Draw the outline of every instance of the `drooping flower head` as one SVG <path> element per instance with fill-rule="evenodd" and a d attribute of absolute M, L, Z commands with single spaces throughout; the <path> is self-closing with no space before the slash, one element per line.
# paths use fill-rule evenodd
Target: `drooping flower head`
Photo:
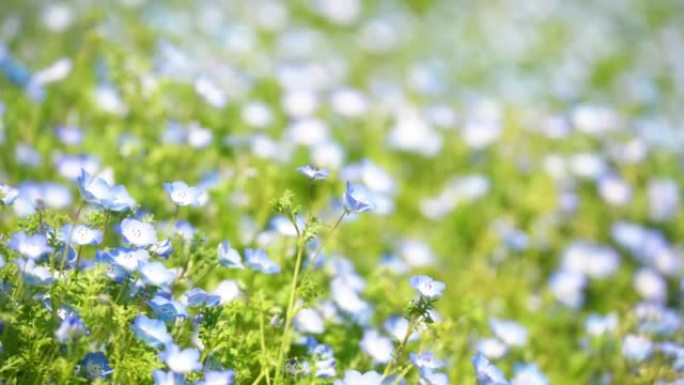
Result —
<path fill-rule="evenodd" d="M 366 198 L 357 193 L 351 183 L 347 181 L 345 192 L 343 196 L 343 206 L 345 210 L 351 213 L 360 213 L 372 210 L 373 206 Z"/>
<path fill-rule="evenodd" d="M 329 171 L 324 169 L 318 169 L 308 164 L 297 169 L 301 174 L 302 174 L 313 180 L 323 180 L 327 178 L 329 174 Z"/>
<path fill-rule="evenodd" d="M 80 176 L 76 180 L 84 200 L 108 210 L 119 212 L 128 210 L 133 208 L 137 203 L 131 198 L 124 186 L 119 185 L 111 186 L 102 178 L 90 175 L 83 169 Z"/>
<path fill-rule="evenodd" d="M 236 249 L 232 248 L 229 241 L 224 241 L 219 244 L 217 252 L 218 252 L 218 259 L 220 264 L 229 268 L 244 269 L 240 254 Z"/>

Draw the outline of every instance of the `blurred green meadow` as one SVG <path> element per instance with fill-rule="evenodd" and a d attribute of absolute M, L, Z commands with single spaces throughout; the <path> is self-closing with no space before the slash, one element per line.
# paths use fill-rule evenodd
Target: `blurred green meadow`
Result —
<path fill-rule="evenodd" d="M 368 329 L 377 329 L 395 346 L 397 372 L 410 384 L 434 384 L 410 363 L 407 353 L 430 351 L 446 363 L 441 370 L 452 384 L 495 384 L 479 377 L 470 360 L 479 350 L 501 369 L 512 385 L 563 384 L 680 384 L 684 381 L 682 181 L 684 127 L 684 3 L 676 0 L 538 1 L 360 1 L 322 0 L 196 1 L 5 1 L 0 2 L 0 183 L 19 190 L 17 201 L 0 207 L 1 292 L 0 384 L 90 382 L 78 372 L 84 353 L 104 351 L 112 371 L 98 381 L 105 383 L 153 383 L 152 370 L 166 367 L 154 349 L 135 338 L 130 326 L 137 314 L 147 313 L 145 289 L 125 291 L 91 267 L 59 277 L 49 286 L 23 286 L 15 262 L 22 254 L 8 244 L 16 232 L 40 233 L 76 221 L 104 230 L 101 245 L 78 248 L 79 261 L 95 260 L 97 251 L 120 246 L 118 225 L 126 216 L 155 224 L 159 236 L 170 228 L 174 253 L 162 262 L 183 272 L 168 290 L 173 298 L 196 286 L 211 291 L 224 280 L 235 280 L 243 297 L 199 313 L 207 323 L 169 322 L 175 342 L 192 347 L 194 330 L 202 341 L 201 359 L 235 371 L 235 384 L 272 383 L 283 370 L 281 383 L 326 384 L 342 378 L 346 370 L 383 372 L 386 365 L 361 343 Z M 334 350 L 336 376 L 329 378 L 285 371 L 277 357 L 299 243 L 291 228 L 273 221 L 290 215 L 276 210 L 288 190 L 303 221 L 323 223 L 320 267 L 305 274 L 297 293 L 305 308 L 317 309 L 326 327 L 322 333 L 308 333 L 295 323 L 296 338 L 311 334 Z M 415 295 L 408 278 L 422 273 L 447 285 L 434 307 L 439 317 L 402 351 L 383 326 L 389 316 L 400 315 Z M 130 211 L 110 213 L 85 203 L 75 179 L 88 166 L 89 173 L 124 186 L 137 205 Z M 373 309 L 364 321 L 346 315 L 331 293 L 339 256 L 349 260 L 365 285 L 358 295 Z M 216 246 L 225 239 L 238 249 L 262 247 L 282 269 L 277 275 L 224 268 L 216 260 Z M 88 332 L 66 344 L 54 337 L 61 320 L 37 298 L 45 295 L 78 311 Z M 206 190 L 209 199 L 199 207 L 178 207 L 170 200 L 162 184 L 179 180 Z M 348 216 L 324 238 L 344 209 L 341 202 L 347 180 L 359 185 L 375 210 Z M 491 319 L 515 321 L 526 330 L 525 342 L 517 345 L 492 328 Z M 326 180 L 312 181 L 296 170 L 306 164 L 331 171 Z M 616 324 L 602 323 L 598 332 L 587 325 L 591 315 L 616 315 Z M 533 363 L 544 376 L 515 377 L 519 363 Z M 306 349 L 294 343 L 288 359 L 308 361 Z M 186 375 L 185 383 L 201 381 L 201 370 Z M 331 301 L 341 321 L 322 310 Z M 630 335 L 647 340 L 631 346 Z"/>

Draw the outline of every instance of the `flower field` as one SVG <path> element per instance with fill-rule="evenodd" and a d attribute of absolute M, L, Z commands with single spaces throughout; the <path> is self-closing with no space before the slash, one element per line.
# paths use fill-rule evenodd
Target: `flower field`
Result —
<path fill-rule="evenodd" d="M 252 0 L 248 1 L 112 0 L 4 0 L 0 2 L 0 385 L 22 384 L 385 385 L 577 385 L 684 385 L 684 176 L 684 3 L 677 0 L 619 0 L 562 2 L 558 0 Z"/>

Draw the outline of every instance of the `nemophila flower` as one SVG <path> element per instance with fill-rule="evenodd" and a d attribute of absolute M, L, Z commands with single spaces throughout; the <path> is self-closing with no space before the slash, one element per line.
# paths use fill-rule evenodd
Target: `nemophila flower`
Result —
<path fill-rule="evenodd" d="M 314 360 L 314 368 L 317 378 L 331 378 L 336 376 L 336 362 L 332 348 L 328 345 L 315 343 L 313 347 L 310 348 L 310 353 Z"/>
<path fill-rule="evenodd" d="M 394 348 L 390 339 L 381 335 L 378 331 L 371 329 L 365 331 L 362 339 L 360 342 L 360 347 L 362 351 L 370 356 L 376 364 L 387 364 L 392 358 Z"/>
<path fill-rule="evenodd" d="M 219 244 L 217 252 L 218 252 L 218 259 L 220 264 L 229 268 L 244 269 L 244 265 L 242 263 L 242 259 L 239 253 L 236 249 L 232 248 L 229 241 L 224 241 Z"/>
<path fill-rule="evenodd" d="M 339 278 L 334 278 L 330 285 L 331 297 L 334 303 L 344 312 L 355 317 L 357 321 L 363 321 L 366 317 L 370 316 L 371 310 L 370 305 L 361 298 L 358 293 L 343 280 Z"/>
<path fill-rule="evenodd" d="M 489 323 L 495 335 L 509 346 L 518 347 L 524 346 L 527 343 L 528 331 L 517 322 L 492 318 Z"/>
<path fill-rule="evenodd" d="M 185 306 L 179 302 L 171 299 L 157 293 L 149 302 L 149 305 L 155 315 L 165 322 L 173 322 L 180 317 L 187 317 L 187 312 Z"/>
<path fill-rule="evenodd" d="M 410 284 L 420 295 L 429 299 L 440 298 L 446 285 L 442 282 L 434 280 L 430 277 L 425 275 L 417 275 L 419 276 L 414 276 L 409 280 Z"/>
<path fill-rule="evenodd" d="M 134 320 L 132 328 L 136 336 L 153 348 L 159 348 L 162 346 L 172 342 L 172 338 L 167 329 L 166 324 L 162 321 L 150 318 L 144 315 L 138 315 Z"/>
<path fill-rule="evenodd" d="M 126 272 L 130 273 L 139 269 L 142 264 L 150 259 L 149 253 L 144 249 L 118 248 L 116 249 L 112 249 L 105 251 L 98 251 L 100 254 L 100 260 L 107 261 L 121 268 Z"/>
<path fill-rule="evenodd" d="M 268 258 L 266 251 L 262 249 L 258 249 L 246 248 L 244 252 L 245 252 L 245 264 L 252 269 L 267 274 L 276 274 L 280 272 L 280 266 L 275 262 Z"/>
<path fill-rule="evenodd" d="M 425 369 L 432 370 L 440 368 L 444 366 L 444 362 L 437 359 L 435 355 L 431 352 L 425 352 L 420 354 L 412 353 L 408 354 L 411 361 L 417 368 L 421 369 Z"/>
<path fill-rule="evenodd" d="M 99 159 L 92 155 L 73 155 L 59 154 L 54 156 L 55 167 L 56 167 L 60 175 L 69 180 L 74 180 L 81 176 L 82 171 L 84 171 L 91 175 L 97 172 L 100 168 L 100 164 Z"/>
<path fill-rule="evenodd" d="M 634 287 L 638 294 L 644 299 L 657 302 L 663 302 L 667 300 L 668 291 L 666 280 L 654 270 L 647 268 L 642 268 L 634 274 Z"/>
<path fill-rule="evenodd" d="M 135 246 L 143 247 L 151 245 L 157 242 L 157 232 L 151 224 L 142 222 L 135 219 L 125 218 L 121 223 L 121 232 L 126 242 L 127 242 Z"/>
<path fill-rule="evenodd" d="M 531 364 L 516 364 L 514 370 L 514 375 L 511 381 L 511 385 L 548 385 L 548 380 L 541 370 L 534 364 L 530 363 Z"/>
<path fill-rule="evenodd" d="M 39 183 L 28 181 L 18 185 L 19 195 L 12 205 L 14 212 L 22 218 L 35 213 L 38 209 L 42 207 L 60 209 L 68 207 L 72 202 L 72 195 L 69 189 L 63 185 L 55 183 Z"/>
<path fill-rule="evenodd" d="M 83 139 L 83 132 L 79 128 L 72 126 L 58 126 L 55 131 L 58 138 L 63 144 L 70 145 L 77 145 L 81 143 Z"/>
<path fill-rule="evenodd" d="M 11 205 L 19 195 L 19 190 L 16 189 L 8 185 L 0 184 L 0 202 L 4 205 Z"/>
<path fill-rule="evenodd" d="M 641 362 L 649 358 L 653 352 L 654 348 L 653 342 L 644 336 L 636 335 L 626 335 L 623 341 L 622 350 L 622 355 L 629 360 L 635 362 Z"/>
<path fill-rule="evenodd" d="M 77 225 L 67 224 L 63 226 L 61 233 L 62 238 L 66 243 L 80 246 L 91 245 L 97 245 L 101 243 L 103 234 L 100 230 L 90 228 L 84 225 Z"/>
<path fill-rule="evenodd" d="M 413 267 L 422 267 L 434 264 L 435 260 L 434 254 L 428 244 L 419 240 L 410 239 L 408 240 L 403 240 L 399 246 L 399 254 L 404 261 L 409 265 Z"/>
<path fill-rule="evenodd" d="M 171 201 L 178 206 L 201 206 L 205 201 L 206 190 L 198 187 L 190 187 L 185 182 L 179 181 L 175 181 L 171 183 L 164 183 L 164 187 Z"/>
<path fill-rule="evenodd" d="M 269 226 L 279 233 L 286 236 L 295 237 L 297 236 L 297 229 L 290 219 L 283 215 L 277 215 L 272 219 Z M 304 218 L 300 216 L 296 216 L 295 220 L 300 231 L 302 231 L 306 226 Z"/>
<path fill-rule="evenodd" d="M 171 371 L 175 373 L 181 373 L 185 374 L 194 371 L 202 369 L 202 364 L 199 360 L 200 354 L 198 350 L 190 348 L 184 349 L 181 350 L 179 346 L 174 343 L 168 343 L 165 350 L 159 353 L 159 357 L 163 360 Z"/>
<path fill-rule="evenodd" d="M 682 318 L 678 310 L 665 307 L 662 303 L 654 302 L 646 302 L 638 305 L 631 311 L 638 322 L 638 329 L 644 333 L 654 334 L 662 336 L 668 336 L 674 334 L 681 329 L 682 322 Z"/>
<path fill-rule="evenodd" d="M 599 245 L 590 244 L 585 242 L 574 242 L 564 250 L 562 258 L 562 265 L 565 270 L 581 273 L 591 278 L 603 278 L 612 274 L 619 268 L 620 260 L 620 256 L 615 250 L 610 247 Z"/>
<path fill-rule="evenodd" d="M 552 293 L 557 300 L 564 305 L 569 307 L 576 308 L 580 307 L 584 301 L 584 295 L 583 291 L 587 283 L 586 275 L 574 271 L 562 270 L 557 270 L 551 277 L 549 281 L 549 286 Z"/>
<path fill-rule="evenodd" d="M 124 186 L 119 185 L 115 186 L 111 186 L 102 178 L 88 174 L 84 169 L 76 180 L 83 197 L 87 202 L 97 205 L 105 209 L 118 212 L 125 211 L 133 208 L 137 203 L 131 198 Z"/>
<path fill-rule="evenodd" d="M 232 280 L 222 280 L 219 284 L 212 292 L 214 294 L 220 296 L 220 303 L 223 304 L 230 302 L 240 297 L 241 293 L 239 288 L 237 282 Z"/>
<path fill-rule="evenodd" d="M 323 180 L 327 178 L 329 174 L 329 171 L 324 169 L 318 169 L 308 164 L 297 169 L 301 174 L 302 174 L 313 180 Z"/>
<path fill-rule="evenodd" d="M 165 259 L 169 257 L 173 253 L 173 249 L 171 241 L 169 239 L 165 239 L 154 244 L 149 247 L 149 251 Z"/>
<path fill-rule="evenodd" d="M 325 329 L 322 317 L 316 310 L 308 308 L 304 308 L 299 311 L 296 315 L 293 321 L 295 326 L 297 330 L 303 333 L 318 334 L 323 333 Z"/>
<path fill-rule="evenodd" d="M 619 177 L 612 175 L 608 175 L 599 178 L 597 182 L 597 187 L 600 194 L 604 201 L 605 201 L 609 204 L 616 206 L 622 206 L 628 204 L 632 198 L 632 190 L 630 185 L 625 181 Z"/>
<path fill-rule="evenodd" d="M 595 337 L 600 337 L 608 333 L 613 333 L 617 329 L 618 325 L 618 317 L 616 313 L 611 313 L 604 316 L 596 314 L 590 314 L 587 318 L 585 322 L 585 329 L 588 335 Z"/>
<path fill-rule="evenodd" d="M 176 271 L 168 269 L 160 262 L 148 262 L 143 264 L 139 269 L 140 274 L 143 281 L 146 285 L 151 285 L 159 287 L 166 287 L 172 284 L 176 276 Z"/>
<path fill-rule="evenodd" d="M 29 235 L 24 232 L 18 232 L 13 234 L 11 239 L 7 244 L 8 247 L 18 252 L 23 256 L 32 260 L 36 261 L 40 259 L 44 256 L 50 254 L 53 250 L 48 244 L 47 238 L 41 234 L 37 234 Z"/>
<path fill-rule="evenodd" d="M 355 192 L 355 189 L 350 182 L 347 182 L 345 192 L 343 196 L 343 206 L 345 210 L 351 213 L 360 213 L 372 210 L 374 205 L 368 201 L 366 197 L 361 196 Z"/>
<path fill-rule="evenodd" d="M 209 293 L 199 288 L 193 288 L 185 293 L 184 296 L 189 306 L 204 306 L 213 307 L 219 305 L 221 300 L 221 297 L 215 294 Z"/>
<path fill-rule="evenodd" d="M 476 373 L 477 385 L 508 385 L 508 382 L 500 369 L 492 364 L 490 362 L 485 356 L 478 352 L 473 358 L 472 362 Z"/>
<path fill-rule="evenodd" d="M 197 385 L 233 385 L 235 377 L 235 372 L 231 370 L 218 371 L 216 370 L 213 370 L 204 372 L 204 377 L 202 381 L 198 382 Z"/>
<path fill-rule="evenodd" d="M 22 279 L 27 285 L 36 286 L 50 285 L 56 280 L 49 268 L 44 266 L 36 265 L 34 261 L 35 260 L 19 258 L 21 259 L 14 260 L 19 269 Z"/>
<path fill-rule="evenodd" d="M 87 331 L 82 321 L 78 316 L 78 315 L 70 311 L 62 320 L 59 327 L 55 332 L 55 336 L 60 343 L 64 343 L 67 340 L 86 333 Z"/>
<path fill-rule="evenodd" d="M 382 385 L 383 381 L 383 376 L 375 371 L 370 371 L 363 374 L 357 371 L 353 370 L 346 371 L 343 379 L 335 381 L 333 385 Z"/>
<path fill-rule="evenodd" d="M 89 352 L 83 359 L 80 364 L 80 369 L 83 376 L 90 379 L 95 379 L 104 378 L 111 374 L 112 370 L 109 365 L 108 359 L 103 353 L 99 352 Z"/>
<path fill-rule="evenodd" d="M 166 372 L 158 369 L 153 371 L 152 375 L 154 382 L 155 380 L 155 385 L 185 385 L 185 380 L 183 374 L 171 372 Z"/>
<path fill-rule="evenodd" d="M 485 338 L 481 339 L 477 342 L 475 346 L 477 351 L 481 353 L 489 359 L 497 359 L 501 358 L 506 354 L 508 350 L 508 346 L 504 342 L 497 338 L 492 337 L 490 338 Z"/>
<path fill-rule="evenodd" d="M 679 190 L 679 186 L 674 180 L 664 179 L 654 179 L 648 183 L 649 212 L 650 218 L 655 221 L 666 221 L 674 218 L 678 211 L 680 203 Z"/>

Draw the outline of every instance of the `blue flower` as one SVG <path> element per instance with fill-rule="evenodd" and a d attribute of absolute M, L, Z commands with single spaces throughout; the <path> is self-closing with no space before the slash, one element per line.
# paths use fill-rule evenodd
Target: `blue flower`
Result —
<path fill-rule="evenodd" d="M 375 363 L 385 364 L 391 361 L 394 350 L 393 344 L 390 339 L 381 335 L 376 330 L 370 329 L 365 331 L 364 335 L 360 343 L 361 350 L 372 357 Z"/>
<path fill-rule="evenodd" d="M 360 196 L 360 194 L 356 193 L 353 187 L 350 182 L 346 182 L 346 189 L 343 198 L 343 205 L 345 210 L 351 213 L 360 213 L 368 211 L 373 209 L 373 205 L 367 201 L 365 197 Z"/>
<path fill-rule="evenodd" d="M 409 358 L 414 365 L 420 369 L 427 369 L 431 370 L 441 368 L 444 364 L 444 362 L 437 359 L 435 355 L 431 352 L 425 352 L 420 354 L 412 353 L 409 354 Z"/>
<path fill-rule="evenodd" d="M 227 267 L 240 269 L 244 269 L 244 265 L 242 263 L 240 254 L 237 250 L 232 248 L 229 241 L 224 241 L 219 244 L 218 249 L 218 259 L 220 264 Z"/>
<path fill-rule="evenodd" d="M 156 243 L 150 246 L 149 250 L 159 256 L 166 259 L 172 254 L 173 250 L 172 243 L 168 238 L 164 240 Z"/>
<path fill-rule="evenodd" d="M 497 367 L 491 364 L 489 360 L 481 353 L 478 352 L 473 358 L 472 361 L 476 374 L 477 382 L 478 385 L 509 385 L 502 371 Z"/>
<path fill-rule="evenodd" d="M 209 293 L 199 288 L 194 288 L 185 293 L 185 297 L 189 306 L 205 306 L 212 307 L 216 306 L 220 304 L 221 298 L 219 295 Z"/>
<path fill-rule="evenodd" d="M 55 331 L 55 336 L 59 342 L 63 343 L 67 340 L 76 336 L 86 333 L 86 329 L 81 319 L 73 312 L 69 312 L 62 320 L 59 328 Z"/>
<path fill-rule="evenodd" d="M 508 346 L 519 347 L 524 346 L 527 341 L 528 331 L 522 326 L 514 321 L 502 320 L 492 318 L 490 321 L 490 326 L 497 337 Z"/>
<path fill-rule="evenodd" d="M 314 346 L 310 348 L 310 352 L 314 360 L 314 365 L 316 373 L 316 377 L 321 378 L 330 378 L 336 376 L 336 362 L 332 348 L 328 345 L 320 344 L 314 342 Z"/>
<path fill-rule="evenodd" d="M 317 169 L 310 165 L 306 165 L 296 169 L 302 174 L 313 180 L 323 180 L 327 178 L 329 174 L 329 171 L 324 169 Z"/>
<path fill-rule="evenodd" d="M 143 264 L 139 269 L 140 274 L 143 281 L 146 285 L 151 285 L 159 287 L 165 287 L 171 285 L 176 277 L 176 271 L 167 269 L 161 262 L 153 261 L 155 262 L 148 262 Z"/>
<path fill-rule="evenodd" d="M 235 376 L 235 372 L 231 370 L 217 371 L 207 371 L 205 372 L 203 381 L 198 382 L 197 385 L 232 385 L 234 381 Z"/>
<path fill-rule="evenodd" d="M 627 335 L 624 339 L 622 347 L 622 355 L 633 362 L 641 362 L 649 358 L 653 351 L 654 345 L 649 339 L 643 336 L 635 335 Z"/>
<path fill-rule="evenodd" d="M 105 209 L 118 212 L 125 211 L 133 208 L 137 203 L 132 199 L 125 188 L 120 185 L 111 187 L 106 181 L 99 177 L 93 177 L 84 170 L 82 170 L 80 175 L 76 180 L 83 197 L 87 202 L 97 205 Z"/>
<path fill-rule="evenodd" d="M 511 381 L 511 385 L 548 385 L 548 380 L 535 364 L 516 364 L 514 369 L 515 371 L 515 375 Z"/>
<path fill-rule="evenodd" d="M 149 301 L 150 307 L 159 318 L 165 322 L 174 322 L 179 317 L 187 317 L 185 306 L 178 302 L 168 298 L 162 295 L 158 294 Z"/>
<path fill-rule="evenodd" d="M 183 375 L 178 373 L 169 372 L 165 372 L 161 370 L 154 370 L 152 374 L 156 385 L 185 385 L 185 380 Z"/>
<path fill-rule="evenodd" d="M 448 385 L 449 383 L 448 376 L 443 373 L 434 372 L 428 369 L 421 369 L 421 378 L 420 385 Z"/>
<path fill-rule="evenodd" d="M 266 274 L 276 274 L 280 272 L 280 266 L 269 258 L 266 253 L 263 249 L 256 249 L 246 248 L 245 251 L 245 262 L 247 266 L 257 271 L 262 272 Z"/>
<path fill-rule="evenodd" d="M 97 245 L 101 243 L 103 235 L 102 232 L 96 229 L 92 229 L 83 225 L 77 225 L 67 224 L 63 226 L 61 235 L 67 244 L 75 244 L 80 246 L 89 245 Z"/>
<path fill-rule="evenodd" d="M 112 249 L 105 251 L 98 251 L 100 261 L 105 261 L 113 264 L 129 273 L 138 270 L 143 263 L 149 260 L 150 256 L 146 249 L 118 248 L 116 249 Z"/>
<path fill-rule="evenodd" d="M 50 285 L 56 280 L 48 267 L 36 265 L 33 260 L 21 259 L 17 259 L 15 262 L 19 269 L 22 279 L 28 285 L 35 286 Z"/>
<path fill-rule="evenodd" d="M 190 348 L 181 350 L 177 344 L 169 343 L 164 351 L 160 352 L 159 356 L 174 373 L 189 373 L 189 372 L 202 369 L 202 365 L 199 359 L 201 354 L 195 349 Z"/>
<path fill-rule="evenodd" d="M 157 243 L 157 235 L 156 231 L 152 225 L 147 223 L 142 222 L 135 219 L 125 218 L 121 223 L 121 232 L 125 240 L 129 243 L 136 246 L 143 247 Z"/>
<path fill-rule="evenodd" d="M 446 285 L 442 282 L 434 280 L 430 277 L 425 275 L 412 276 L 409 282 L 410 282 L 411 287 L 418 291 L 421 296 L 431 299 L 441 297 L 443 291 Z"/>
<path fill-rule="evenodd" d="M 175 181 L 171 183 L 164 183 L 164 188 L 173 203 L 179 206 L 201 206 L 206 200 L 206 193 L 204 189 L 197 187 L 190 187 L 185 182 L 179 181 Z"/>
<path fill-rule="evenodd" d="M 104 354 L 100 352 L 89 352 L 83 359 L 80 364 L 81 366 L 81 371 L 84 376 L 90 379 L 94 379 L 103 378 L 109 375 L 112 371 L 109 365 L 108 360 Z"/>
<path fill-rule="evenodd" d="M 158 348 L 173 341 L 167 330 L 166 324 L 162 321 L 150 318 L 144 315 L 138 315 L 134 320 L 132 328 L 136 336 L 153 348 Z"/>
<path fill-rule="evenodd" d="M 28 235 L 23 232 L 18 232 L 13 234 L 11 239 L 6 246 L 18 252 L 25 257 L 35 261 L 46 255 L 51 253 L 53 250 L 48 244 L 47 238 L 41 234 Z"/>
<path fill-rule="evenodd" d="M 342 380 L 338 380 L 334 382 L 334 385 L 382 385 L 383 379 L 382 375 L 374 371 L 370 371 L 363 374 L 357 371 L 353 370 L 347 370 Z"/>
<path fill-rule="evenodd" d="M 19 191 L 11 186 L 3 184 L 0 184 L 0 202 L 4 205 L 11 205 L 16 199 L 19 195 Z"/>

